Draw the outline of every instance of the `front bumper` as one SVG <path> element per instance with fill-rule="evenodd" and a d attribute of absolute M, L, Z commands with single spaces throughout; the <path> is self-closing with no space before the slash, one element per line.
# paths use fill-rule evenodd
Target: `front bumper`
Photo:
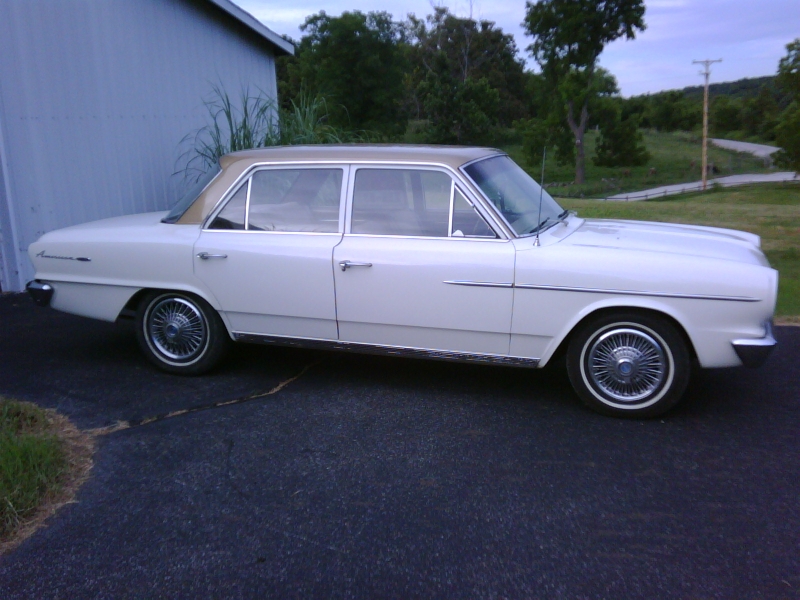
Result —
<path fill-rule="evenodd" d="M 763 338 L 751 339 L 741 339 L 732 341 L 733 348 L 745 367 L 756 368 L 764 364 L 765 361 L 777 344 L 777 342 L 773 336 L 771 320 L 765 324 L 765 335 Z"/>
<path fill-rule="evenodd" d="M 26 289 L 34 301 L 36 305 L 45 307 L 49 306 L 54 290 L 51 285 L 34 280 L 27 283 L 26 285 Z"/>

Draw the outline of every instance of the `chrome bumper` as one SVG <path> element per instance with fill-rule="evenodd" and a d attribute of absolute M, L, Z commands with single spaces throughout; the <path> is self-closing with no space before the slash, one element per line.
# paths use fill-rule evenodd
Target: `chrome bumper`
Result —
<path fill-rule="evenodd" d="M 777 342 L 773 336 L 771 320 L 765 324 L 765 335 L 763 338 L 751 339 L 741 339 L 732 341 L 733 348 L 744 366 L 752 368 L 760 367 L 766 360 L 769 355 L 777 344 Z"/>
<path fill-rule="evenodd" d="M 34 301 L 36 305 L 45 307 L 49 306 L 54 290 L 49 284 L 34 280 L 27 283 L 26 285 L 26 289 Z"/>

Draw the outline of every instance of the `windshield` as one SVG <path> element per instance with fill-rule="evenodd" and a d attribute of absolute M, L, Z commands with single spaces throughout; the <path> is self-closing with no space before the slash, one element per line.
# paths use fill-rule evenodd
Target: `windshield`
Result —
<path fill-rule="evenodd" d="M 505 218 L 516 234 L 520 236 L 532 234 L 567 216 L 567 214 L 545 190 L 507 156 L 495 156 L 469 165 L 463 169 L 487 198 Z M 540 198 L 542 206 L 539 210 Z"/>
<path fill-rule="evenodd" d="M 208 172 L 202 175 L 191 185 L 189 189 L 162 221 L 163 223 L 172 224 L 177 222 L 194 202 L 202 192 L 221 171 L 220 165 L 217 162 Z"/>

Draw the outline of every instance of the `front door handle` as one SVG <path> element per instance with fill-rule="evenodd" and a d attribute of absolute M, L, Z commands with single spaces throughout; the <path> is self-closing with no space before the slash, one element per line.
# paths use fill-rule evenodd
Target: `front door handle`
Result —
<path fill-rule="evenodd" d="M 372 263 L 353 262 L 346 260 L 338 263 L 342 270 L 342 271 L 346 271 L 350 267 L 371 267 Z"/>
<path fill-rule="evenodd" d="M 222 259 L 227 258 L 227 254 L 211 254 L 207 252 L 201 252 L 196 255 L 199 259 L 206 260 L 213 258 L 218 258 Z"/>

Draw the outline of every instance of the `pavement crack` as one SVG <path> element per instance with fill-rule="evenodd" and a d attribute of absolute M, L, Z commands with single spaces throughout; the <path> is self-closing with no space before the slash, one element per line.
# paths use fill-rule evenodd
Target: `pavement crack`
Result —
<path fill-rule="evenodd" d="M 292 383 L 300 378 L 309 370 L 322 361 L 318 361 L 307 365 L 298 373 L 292 377 L 282 381 L 267 391 L 244 396 L 230 400 L 215 402 L 162 414 L 143 418 L 138 420 L 120 421 L 113 425 L 86 430 L 87 434 L 94 436 L 104 436 L 122 430 L 142 426 L 193 413 L 244 403 L 276 394 Z"/>

